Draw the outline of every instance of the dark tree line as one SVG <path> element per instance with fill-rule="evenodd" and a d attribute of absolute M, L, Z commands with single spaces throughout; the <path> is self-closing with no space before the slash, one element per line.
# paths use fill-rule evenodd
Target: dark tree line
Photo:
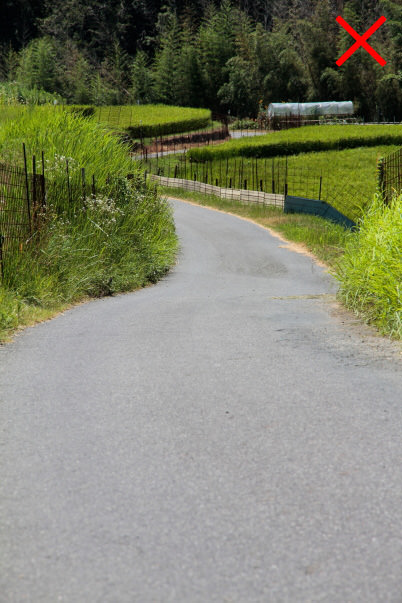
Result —
<path fill-rule="evenodd" d="M 63 0 L 2 0 L 0 7 L 0 72 L 3 90 L 17 90 L 21 97 L 26 90 L 36 89 L 58 94 L 68 102 L 102 104 L 107 103 L 158 102 L 205 107 L 242 116 L 255 116 L 268 102 L 319 100 L 354 100 L 361 115 L 369 119 L 402 119 L 402 0 L 195 0 Z M 369 41 L 387 61 L 386 67 L 380 67 L 364 49 L 360 49 L 339 69 L 334 61 L 355 42 L 334 20 L 339 13 L 362 35 L 380 15 L 385 14 L 388 21 Z"/>

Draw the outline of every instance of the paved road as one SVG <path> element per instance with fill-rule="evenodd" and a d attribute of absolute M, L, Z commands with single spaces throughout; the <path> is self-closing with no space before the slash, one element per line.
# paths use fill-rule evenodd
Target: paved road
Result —
<path fill-rule="evenodd" d="M 176 218 L 183 249 L 177 267 L 162 283 L 141 291 L 79 306 L 54 320 L 28 330 L 11 344 L 0 349 L 0 498 L 0 602 L 207 602 L 402 601 L 402 394 L 400 365 L 389 355 L 366 344 L 356 328 L 351 332 L 332 311 L 333 280 L 308 258 L 281 247 L 281 242 L 256 225 L 213 211 L 175 201 Z"/>

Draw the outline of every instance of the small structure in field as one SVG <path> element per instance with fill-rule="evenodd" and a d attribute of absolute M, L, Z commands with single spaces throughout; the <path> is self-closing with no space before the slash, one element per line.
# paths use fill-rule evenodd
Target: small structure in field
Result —
<path fill-rule="evenodd" d="M 354 107 L 352 101 L 330 101 L 328 102 L 290 103 L 271 103 L 268 107 L 267 113 L 269 122 L 272 129 L 279 129 L 317 123 L 335 118 L 338 119 L 347 119 L 354 115 Z"/>

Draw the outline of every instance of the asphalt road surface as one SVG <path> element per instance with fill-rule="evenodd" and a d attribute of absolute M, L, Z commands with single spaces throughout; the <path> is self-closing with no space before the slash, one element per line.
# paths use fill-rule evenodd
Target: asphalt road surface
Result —
<path fill-rule="evenodd" d="M 253 223 L 210 210 L 174 201 L 182 249 L 176 268 L 159 284 L 137 292 L 85 304 L 25 332 L 0 350 L 0 602 L 8 602 L 295 602 L 402 602 L 402 405 L 401 366 L 395 353 L 379 340 L 367 338 L 334 308 L 335 282 L 309 258 L 284 248 L 281 241 Z"/>

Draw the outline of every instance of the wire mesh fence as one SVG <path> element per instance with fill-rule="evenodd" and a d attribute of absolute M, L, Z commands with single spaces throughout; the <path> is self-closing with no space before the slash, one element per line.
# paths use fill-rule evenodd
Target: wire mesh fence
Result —
<path fill-rule="evenodd" d="M 391 202 L 393 195 L 402 193 L 402 148 L 388 155 L 379 161 L 378 167 L 379 173 L 379 186 L 385 203 L 388 204 Z"/>
<path fill-rule="evenodd" d="M 180 180 L 188 180 L 226 189 L 248 190 L 277 195 L 292 195 L 321 200 L 327 193 L 326 186 L 327 182 L 324 174 L 315 172 L 306 167 L 289 166 L 286 159 L 259 160 L 239 158 L 200 162 L 193 162 L 184 155 L 180 159 L 171 156 L 148 158 L 143 164 L 148 173 L 162 177 Z"/>
<path fill-rule="evenodd" d="M 147 159 L 149 155 L 156 156 L 172 153 L 173 154 L 181 150 L 185 151 L 190 148 L 199 147 L 224 141 L 229 138 L 229 131 L 227 125 L 223 124 L 222 125 L 193 131 L 187 133 L 172 135 L 158 135 L 146 138 L 141 136 L 139 140 L 133 144 L 133 152 L 139 155 L 143 158 Z"/>
<path fill-rule="evenodd" d="M 13 241 L 18 241 L 29 236 L 31 227 L 31 211 L 29 195 L 29 189 L 32 193 L 32 186 L 31 175 L 27 180 L 27 175 L 23 169 L 2 163 L 0 163 L 0 233 L 3 243 L 3 249 L 10 247 Z"/>
<path fill-rule="evenodd" d="M 53 213 L 71 215 L 80 207 L 84 207 L 88 196 L 95 198 L 97 194 L 95 176 L 87 177 L 85 169 L 79 166 L 71 159 L 56 156 L 47 162 L 42 152 L 40 162 L 34 155 L 29 163 L 29 169 L 24 146 L 23 152 L 24 167 L 0 162 L 0 278 L 4 279 L 5 262 L 16 254 L 23 253 L 27 246 L 39 242 L 42 228 L 51 207 Z"/>

